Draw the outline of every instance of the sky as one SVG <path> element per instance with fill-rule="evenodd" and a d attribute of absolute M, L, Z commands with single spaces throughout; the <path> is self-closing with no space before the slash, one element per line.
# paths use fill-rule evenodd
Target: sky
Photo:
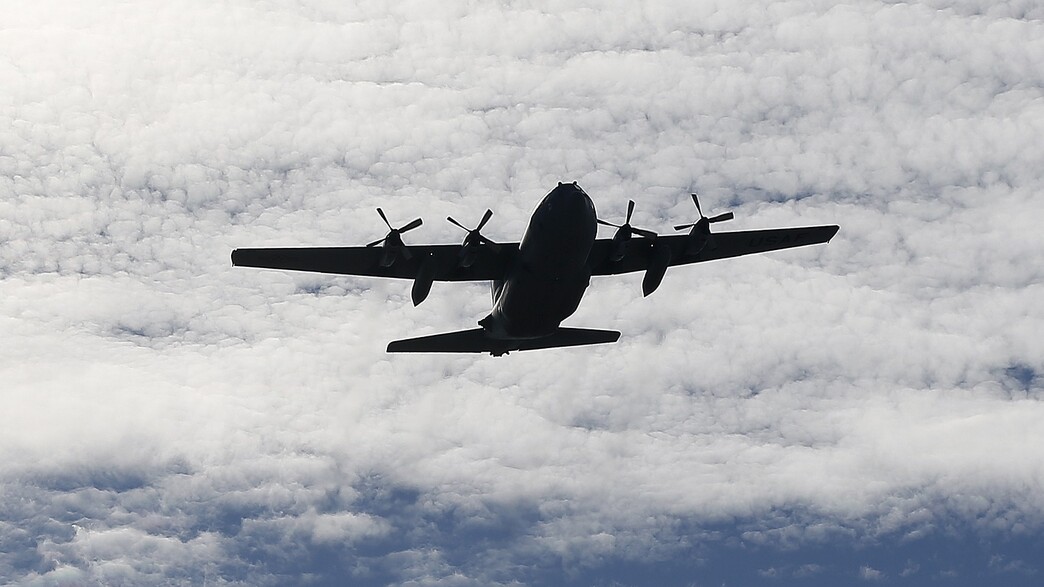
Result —
<path fill-rule="evenodd" d="M 0 583 L 23 585 L 924 585 L 1038 585 L 1044 575 L 1044 234 L 1044 91 L 1044 10 L 1033 0 L 579 2 L 97 1 L 7 0 L 0 39 Z M 385 354 L 389 340 L 473 327 L 490 309 L 488 284 L 437 283 L 422 306 L 411 305 L 409 282 L 231 268 L 233 247 L 359 245 L 384 236 L 378 205 L 396 225 L 423 217 L 408 243 L 458 243 L 465 234 L 443 218 L 474 225 L 488 207 L 496 213 L 483 232 L 493 241 L 517 241 L 537 203 L 559 181 L 579 181 L 605 220 L 619 222 L 634 198 L 634 225 L 666 233 L 697 216 L 688 194 L 697 191 L 708 214 L 735 212 L 718 231 L 837 223 L 842 229 L 829 245 L 671 269 L 659 291 L 643 299 L 639 275 L 595 278 L 578 312 L 564 325 L 621 330 L 618 344 L 492 356 Z"/>

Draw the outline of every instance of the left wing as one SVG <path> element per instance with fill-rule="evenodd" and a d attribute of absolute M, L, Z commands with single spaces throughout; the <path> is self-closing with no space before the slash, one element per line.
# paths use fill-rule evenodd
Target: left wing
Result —
<path fill-rule="evenodd" d="M 483 247 L 476 251 L 474 260 L 468 268 L 460 265 L 461 245 L 408 245 L 409 259 L 399 253 L 389 267 L 381 267 L 381 260 L 386 250 L 382 247 L 308 247 L 286 248 L 253 248 L 235 249 L 232 253 L 232 265 L 239 266 L 361 276 L 409 279 L 416 279 L 423 274 L 427 278 L 434 281 L 484 281 L 502 279 L 518 251 L 518 243 L 508 243 L 490 247 Z"/>

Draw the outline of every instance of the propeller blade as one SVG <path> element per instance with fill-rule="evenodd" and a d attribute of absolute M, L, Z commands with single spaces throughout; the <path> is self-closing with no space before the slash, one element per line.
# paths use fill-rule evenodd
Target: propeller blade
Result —
<path fill-rule="evenodd" d="M 620 228 L 620 226 L 600 219 L 596 219 L 597 223 L 607 226 L 613 227 L 616 228 Z"/>
<path fill-rule="evenodd" d="M 631 229 L 633 233 L 638 234 L 638 235 L 648 239 L 654 239 L 658 236 L 655 232 L 643 229 L 637 228 L 632 227 Z"/>
<path fill-rule="evenodd" d="M 447 220 L 451 223 L 460 228 L 470 233 L 470 229 L 467 228 L 463 225 L 451 217 L 447 217 Z"/>
<path fill-rule="evenodd" d="M 386 238 L 382 238 L 377 240 L 366 245 L 366 247 L 373 247 L 378 245 L 384 242 Z"/>
<path fill-rule="evenodd" d="M 491 209 L 487 209 L 483 217 L 475 230 L 480 231 L 490 219 L 492 217 L 493 213 Z"/>
<path fill-rule="evenodd" d="M 719 215 L 709 219 L 709 222 L 712 223 L 730 220 L 734 219 L 734 215 L 731 211 Z"/>
<path fill-rule="evenodd" d="M 690 224 L 677 225 L 673 228 L 677 231 L 685 230 L 691 228 L 695 226 L 695 223 L 688 223 Z"/>
<path fill-rule="evenodd" d="M 409 223 L 398 230 L 399 233 L 403 233 L 414 229 L 422 225 L 423 222 L 421 218 L 417 218 Z"/>
<path fill-rule="evenodd" d="M 394 230 L 394 229 L 388 220 L 385 214 L 379 206 L 376 210 L 379 215 L 385 223 L 388 226 L 389 230 Z"/>
<path fill-rule="evenodd" d="M 633 200 L 629 200 L 628 205 L 627 211 L 625 219 L 625 224 L 629 224 L 632 215 L 635 207 L 635 203 Z"/>
<path fill-rule="evenodd" d="M 694 203 L 701 217 L 703 217 L 702 209 L 701 208 L 699 203 L 697 194 L 696 193 L 692 193 L 691 195 Z"/>

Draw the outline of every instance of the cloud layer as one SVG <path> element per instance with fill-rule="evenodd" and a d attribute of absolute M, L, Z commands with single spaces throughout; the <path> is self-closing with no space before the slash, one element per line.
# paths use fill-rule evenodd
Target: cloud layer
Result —
<path fill-rule="evenodd" d="M 0 27 L 0 360 L 0 579 L 20 584 L 472 584 L 822 581 L 1033 580 L 1044 517 L 1042 282 L 1044 161 L 1044 13 L 1033 2 L 586 3 L 424 4 L 272 1 L 215 4 L 187 1 L 161 3 L 18 2 Z M 580 181 L 605 219 L 620 219 L 630 197 L 638 202 L 634 224 L 662 231 L 695 215 L 686 194 L 698 190 L 706 209 L 737 212 L 731 229 L 838 222 L 843 229 L 829 246 L 671 270 L 654 297 L 642 299 L 639 276 L 597 279 L 571 324 L 623 330 L 617 345 L 492 357 L 385 355 L 390 339 L 467 327 L 489 310 L 485 284 L 437 284 L 426 303 L 413 309 L 407 283 L 230 269 L 227 254 L 236 246 L 361 244 L 382 236 L 378 205 L 396 222 L 424 216 L 413 242 L 456 242 L 464 235 L 440 218 L 475 222 L 488 206 L 497 213 L 485 231 L 494 241 L 519 239 L 535 203 L 558 181 Z"/>

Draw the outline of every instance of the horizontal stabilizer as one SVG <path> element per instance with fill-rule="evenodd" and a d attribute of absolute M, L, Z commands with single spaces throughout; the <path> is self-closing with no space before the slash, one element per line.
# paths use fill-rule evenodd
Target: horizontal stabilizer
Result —
<path fill-rule="evenodd" d="M 488 352 L 496 357 L 512 351 L 530 350 L 609 343 L 617 342 L 621 334 L 615 331 L 573 328 L 560 328 L 548 336 L 531 339 L 500 339 L 488 337 L 484 328 L 465 330 L 394 341 L 388 345 L 387 352 L 418 353 L 471 353 Z"/>

